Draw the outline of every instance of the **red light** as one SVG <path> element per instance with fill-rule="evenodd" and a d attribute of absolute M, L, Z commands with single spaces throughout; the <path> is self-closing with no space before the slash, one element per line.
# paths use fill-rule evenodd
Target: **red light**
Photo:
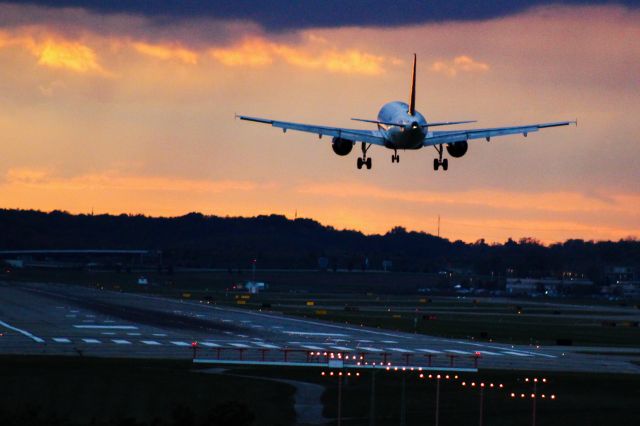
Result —
<path fill-rule="evenodd" d="M 199 344 L 195 341 L 191 343 L 192 347 L 195 347 Z"/>

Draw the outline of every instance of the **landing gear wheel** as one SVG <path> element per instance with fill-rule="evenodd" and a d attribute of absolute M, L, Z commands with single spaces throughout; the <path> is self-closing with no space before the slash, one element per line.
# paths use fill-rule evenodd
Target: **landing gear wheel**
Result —
<path fill-rule="evenodd" d="M 442 160 L 442 166 L 444 171 L 448 170 L 448 158 L 447 160 L 446 158 Z"/>
<path fill-rule="evenodd" d="M 395 163 L 396 161 L 396 156 L 394 155 L 392 155 L 392 163 Z"/>
<path fill-rule="evenodd" d="M 359 157 L 357 160 L 357 167 L 358 169 L 362 169 L 363 163 L 363 159 Z"/>
<path fill-rule="evenodd" d="M 399 155 L 396 155 L 396 163 L 399 163 L 400 159 Z"/>
<path fill-rule="evenodd" d="M 433 163 L 433 167 L 436 172 L 438 170 L 440 165 L 440 161 L 438 159 L 434 159 Z"/>
<path fill-rule="evenodd" d="M 372 161 L 371 158 L 367 158 L 365 161 L 366 167 L 367 169 L 371 169 L 372 165 Z"/>

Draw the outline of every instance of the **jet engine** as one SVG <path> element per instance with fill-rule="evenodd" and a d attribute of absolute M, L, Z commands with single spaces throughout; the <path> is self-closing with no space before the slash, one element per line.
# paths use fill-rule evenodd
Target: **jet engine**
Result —
<path fill-rule="evenodd" d="M 355 142 L 351 140 L 334 137 L 332 140 L 332 148 L 335 153 L 340 156 L 344 156 L 348 155 L 351 151 Z"/>
<path fill-rule="evenodd" d="M 447 151 L 452 157 L 457 158 L 464 156 L 468 149 L 468 145 L 467 141 L 459 141 L 461 142 L 449 143 L 446 147 Z"/>

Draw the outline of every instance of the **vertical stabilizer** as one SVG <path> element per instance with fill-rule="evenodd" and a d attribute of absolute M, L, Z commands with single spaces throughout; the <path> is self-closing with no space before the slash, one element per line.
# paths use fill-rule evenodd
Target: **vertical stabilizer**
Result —
<path fill-rule="evenodd" d="M 415 100 L 416 78 L 416 54 L 414 53 L 413 69 L 411 90 L 409 106 L 409 112 L 408 110 L 409 115 L 413 116 L 415 112 Z"/>

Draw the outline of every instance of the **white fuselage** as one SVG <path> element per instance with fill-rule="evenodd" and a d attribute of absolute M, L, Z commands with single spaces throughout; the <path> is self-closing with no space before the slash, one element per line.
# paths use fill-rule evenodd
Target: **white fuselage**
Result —
<path fill-rule="evenodd" d="M 378 124 L 379 130 L 384 133 L 386 141 L 385 146 L 391 149 L 417 149 L 422 148 L 424 139 L 427 131 L 427 122 L 423 115 L 416 110 L 413 115 L 409 115 L 409 105 L 403 102 L 396 101 L 385 104 L 380 110 L 378 114 L 378 121 L 388 123 L 397 123 L 403 125 L 394 125 Z"/>

